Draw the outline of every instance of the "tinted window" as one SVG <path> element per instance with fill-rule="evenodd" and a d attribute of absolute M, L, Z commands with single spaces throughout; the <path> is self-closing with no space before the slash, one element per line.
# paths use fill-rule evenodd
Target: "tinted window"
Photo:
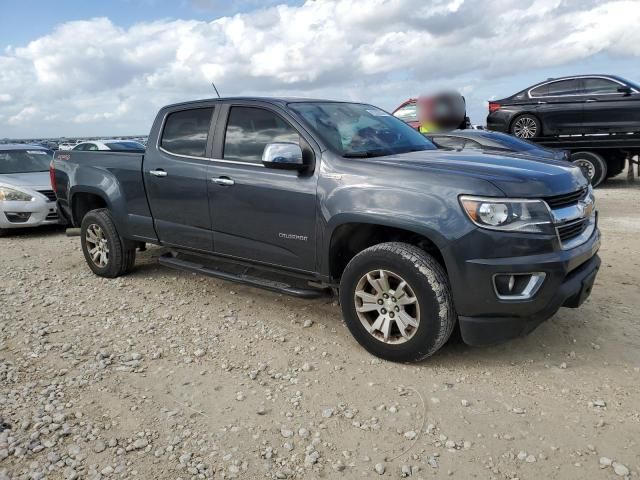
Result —
<path fill-rule="evenodd" d="M 535 88 L 530 91 L 530 96 L 533 97 L 540 97 L 547 96 L 548 92 L 548 85 L 542 85 L 542 86 Z"/>
<path fill-rule="evenodd" d="M 555 96 L 574 95 L 580 93 L 579 82 L 578 80 L 561 80 L 563 81 L 554 82 L 547 85 L 548 89 L 547 96 Z"/>
<path fill-rule="evenodd" d="M 145 147 L 141 144 L 137 142 L 131 141 L 119 141 L 115 142 L 106 142 L 106 144 L 110 150 L 115 151 L 144 151 Z"/>
<path fill-rule="evenodd" d="M 413 103 L 404 106 L 398 109 L 393 115 L 406 122 L 412 122 L 418 120 L 417 109 L 417 104 Z"/>
<path fill-rule="evenodd" d="M 275 113 L 264 109 L 249 107 L 232 107 L 229 114 L 225 138 L 223 158 L 225 159 L 248 162 L 260 162 L 266 144 L 274 142 L 287 142 L 300 144 L 300 137 L 296 130 Z"/>
<path fill-rule="evenodd" d="M 161 141 L 161 147 L 165 150 L 171 153 L 199 157 L 204 157 L 213 112 L 214 108 L 201 108 L 196 109 L 180 111 L 169 114 L 166 120 Z"/>
<path fill-rule="evenodd" d="M 45 171 L 49 171 L 49 164 L 52 158 L 51 154 L 45 150 L 0 150 L 0 174 L 8 174 L 25 173 Z"/>
<path fill-rule="evenodd" d="M 600 94 L 605 94 L 618 93 L 618 89 L 621 85 L 617 83 L 610 80 L 598 78 L 586 78 L 583 80 L 584 84 L 584 93 L 593 95 Z"/>

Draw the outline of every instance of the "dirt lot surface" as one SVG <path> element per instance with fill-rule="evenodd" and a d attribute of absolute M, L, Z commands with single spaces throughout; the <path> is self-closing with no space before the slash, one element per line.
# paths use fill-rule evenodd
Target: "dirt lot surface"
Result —
<path fill-rule="evenodd" d="M 23 232 L 0 240 L 0 479 L 91 478 L 195 479 L 200 478 L 337 478 L 576 479 L 639 478 L 640 467 L 640 181 L 630 186 L 622 175 L 596 190 L 603 234 L 602 267 L 590 300 L 578 310 L 564 309 L 526 338 L 491 348 L 471 348 L 453 341 L 429 361 L 414 365 L 391 364 L 371 357 L 350 338 L 334 299 L 306 301 L 209 278 L 171 271 L 155 263 L 161 250 L 153 247 L 138 256 L 138 266 L 131 275 L 111 281 L 91 275 L 80 250 L 78 238 L 68 238 L 60 231 Z"/>

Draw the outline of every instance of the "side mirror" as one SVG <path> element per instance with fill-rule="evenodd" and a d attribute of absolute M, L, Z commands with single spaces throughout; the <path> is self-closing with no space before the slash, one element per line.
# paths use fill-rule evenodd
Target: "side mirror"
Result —
<path fill-rule="evenodd" d="M 302 149 L 298 144 L 285 142 L 274 142 L 266 145 L 263 152 L 262 159 L 263 165 L 268 168 L 278 169 L 299 170 L 303 169 L 305 166 L 303 159 Z"/>
<path fill-rule="evenodd" d="M 625 95 L 629 95 L 632 93 L 632 89 L 628 86 L 621 86 L 616 90 L 620 93 L 624 93 Z"/>

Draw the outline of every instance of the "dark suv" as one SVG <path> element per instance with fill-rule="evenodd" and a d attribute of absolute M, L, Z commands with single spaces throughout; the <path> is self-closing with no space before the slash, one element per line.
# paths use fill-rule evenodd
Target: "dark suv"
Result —
<path fill-rule="evenodd" d="M 489 102 L 488 129 L 512 134 L 522 138 L 581 133 L 623 133 L 640 131 L 640 86 L 616 76 L 608 75 L 582 75 L 547 80 L 532 86 L 504 99 Z"/>

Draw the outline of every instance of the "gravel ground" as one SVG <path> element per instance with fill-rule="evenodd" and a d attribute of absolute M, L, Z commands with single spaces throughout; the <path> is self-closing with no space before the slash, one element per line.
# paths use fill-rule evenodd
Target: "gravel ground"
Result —
<path fill-rule="evenodd" d="M 156 265 L 157 247 L 139 255 L 134 273 L 112 281 L 93 276 L 84 262 L 77 238 L 66 238 L 61 231 L 28 231 L 0 241 L 0 479 L 91 478 L 203 479 L 208 478 L 398 478 L 561 479 L 638 478 L 640 470 L 640 289 L 640 181 L 630 186 L 622 175 L 596 191 L 604 239 L 601 251 L 603 265 L 590 300 L 578 310 L 564 309 L 526 338 L 491 348 L 473 348 L 451 341 L 438 355 L 418 365 L 401 365 L 374 359 L 351 339 L 333 299 L 306 301 L 205 277 L 176 272 Z"/>

